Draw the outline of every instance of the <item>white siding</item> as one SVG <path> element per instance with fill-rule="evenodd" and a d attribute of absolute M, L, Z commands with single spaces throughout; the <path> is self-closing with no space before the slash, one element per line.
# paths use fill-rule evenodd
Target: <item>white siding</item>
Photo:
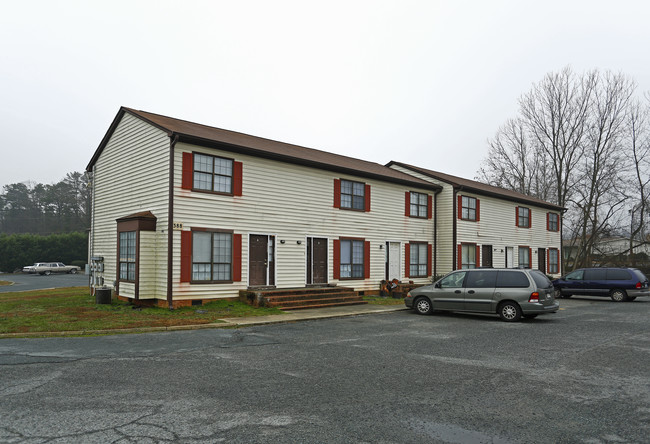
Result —
<path fill-rule="evenodd" d="M 404 245 L 409 241 L 433 242 L 433 220 L 409 218 L 404 215 L 405 191 L 416 191 L 431 195 L 433 191 L 336 173 L 312 168 L 178 143 L 175 155 L 175 195 L 174 222 L 183 224 L 184 229 L 199 228 L 230 229 L 242 235 L 242 281 L 231 284 L 200 284 L 180 283 L 180 232 L 174 232 L 174 299 L 180 299 L 234 296 L 239 289 L 246 288 L 248 281 L 248 234 L 268 234 L 276 236 L 276 287 L 281 288 L 300 287 L 306 284 L 306 236 L 325 237 L 329 239 L 329 282 L 337 282 L 333 276 L 333 240 L 343 237 L 358 237 L 370 242 L 370 279 L 357 281 L 341 280 L 338 285 L 354 287 L 358 290 L 378 290 L 380 281 L 385 278 L 385 241 L 402 241 L 402 264 L 404 260 Z M 227 157 L 243 163 L 243 196 L 228 196 L 189 191 L 181 188 L 182 151 L 192 151 Z M 333 207 L 334 180 L 339 178 L 363 182 L 371 186 L 371 209 L 369 213 L 337 209 Z M 417 282 L 428 283 L 428 279 L 412 279 Z"/>
<path fill-rule="evenodd" d="M 166 298 L 166 268 L 160 258 L 166 258 L 167 250 L 167 243 L 169 164 L 169 139 L 164 132 L 126 113 L 121 120 L 96 162 L 93 179 L 94 201 L 94 212 L 92 224 L 91 255 L 104 257 L 104 278 L 107 285 L 112 286 L 116 279 L 117 227 L 116 219 L 142 211 L 151 211 L 157 218 L 157 232 L 141 232 L 140 265 L 141 277 L 140 298 Z M 134 284 L 121 283 L 120 288 L 120 295 L 134 297 Z"/>

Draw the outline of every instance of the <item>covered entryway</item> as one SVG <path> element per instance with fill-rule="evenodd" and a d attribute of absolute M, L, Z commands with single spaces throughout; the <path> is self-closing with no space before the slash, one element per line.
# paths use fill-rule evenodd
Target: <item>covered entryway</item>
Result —
<path fill-rule="evenodd" d="M 401 280 L 401 242 L 386 242 L 386 274 L 385 279 L 388 281 L 394 279 Z"/>
<path fill-rule="evenodd" d="M 269 235 L 255 235 L 251 234 L 249 245 L 249 286 L 253 287 L 264 286 L 271 286 L 275 285 L 275 265 L 274 261 L 275 243 L 275 236 Z"/>
<path fill-rule="evenodd" d="M 308 285 L 313 284 L 315 285 L 328 283 L 328 242 L 327 238 L 307 237 L 307 265 L 307 278 L 306 282 Z"/>

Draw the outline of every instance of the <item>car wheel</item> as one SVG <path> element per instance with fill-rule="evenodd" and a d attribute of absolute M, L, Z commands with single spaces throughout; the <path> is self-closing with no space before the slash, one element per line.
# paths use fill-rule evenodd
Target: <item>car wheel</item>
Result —
<path fill-rule="evenodd" d="M 75 274 L 77 273 L 77 270 L 75 269 L 73 269 L 68 273 Z"/>
<path fill-rule="evenodd" d="M 627 295 L 625 291 L 621 289 L 615 289 L 610 292 L 610 296 L 613 301 L 616 302 L 621 302 L 626 300 L 627 299 Z"/>
<path fill-rule="evenodd" d="M 507 301 L 500 304 L 498 308 L 498 313 L 501 319 L 506 322 L 515 322 L 520 320 L 522 316 L 522 311 L 519 305 L 515 302 Z"/>
<path fill-rule="evenodd" d="M 45 271 L 44 274 L 48 276 L 51 274 L 51 271 L 47 270 L 49 271 Z"/>
<path fill-rule="evenodd" d="M 433 310 L 432 307 L 431 303 L 428 298 L 424 297 L 421 297 L 416 300 L 414 304 L 417 313 L 423 315 L 431 314 Z"/>

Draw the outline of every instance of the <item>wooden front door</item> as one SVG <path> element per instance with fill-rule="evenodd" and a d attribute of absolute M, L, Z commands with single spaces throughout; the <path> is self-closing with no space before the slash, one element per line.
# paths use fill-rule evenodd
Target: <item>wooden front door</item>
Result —
<path fill-rule="evenodd" d="M 401 280 L 401 244 L 398 242 L 386 242 L 386 274 L 385 279 L 388 281 L 394 279 Z"/>
<path fill-rule="evenodd" d="M 274 285 L 274 236 L 262 235 L 250 235 L 249 262 L 249 286 L 265 286 Z"/>
<path fill-rule="evenodd" d="M 538 248 L 538 270 L 543 271 L 541 272 L 546 273 L 546 250 L 543 248 Z"/>
<path fill-rule="evenodd" d="M 480 264 L 484 267 L 493 267 L 492 253 L 493 251 L 492 249 L 492 245 L 483 245 L 482 248 L 482 264 Z"/>
<path fill-rule="evenodd" d="M 328 240 L 325 238 L 307 238 L 307 284 L 326 284 L 328 281 Z"/>

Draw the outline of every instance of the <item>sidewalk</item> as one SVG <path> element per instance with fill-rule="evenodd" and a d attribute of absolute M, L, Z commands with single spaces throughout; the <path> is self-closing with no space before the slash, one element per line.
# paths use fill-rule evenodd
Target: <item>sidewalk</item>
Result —
<path fill-rule="evenodd" d="M 277 315 L 226 318 L 220 319 L 218 323 L 174 326 L 166 327 L 148 327 L 128 329 L 116 329 L 85 331 L 46 332 L 24 333 L 10 333 L 0 334 L 0 338 L 54 337 L 75 336 L 94 334 L 106 335 L 115 334 L 175 331 L 217 328 L 236 328 L 249 326 L 296 322 L 301 321 L 364 315 L 399 311 L 408 309 L 403 305 L 391 305 L 385 306 L 379 305 L 365 304 L 357 305 L 297 310 Z"/>

